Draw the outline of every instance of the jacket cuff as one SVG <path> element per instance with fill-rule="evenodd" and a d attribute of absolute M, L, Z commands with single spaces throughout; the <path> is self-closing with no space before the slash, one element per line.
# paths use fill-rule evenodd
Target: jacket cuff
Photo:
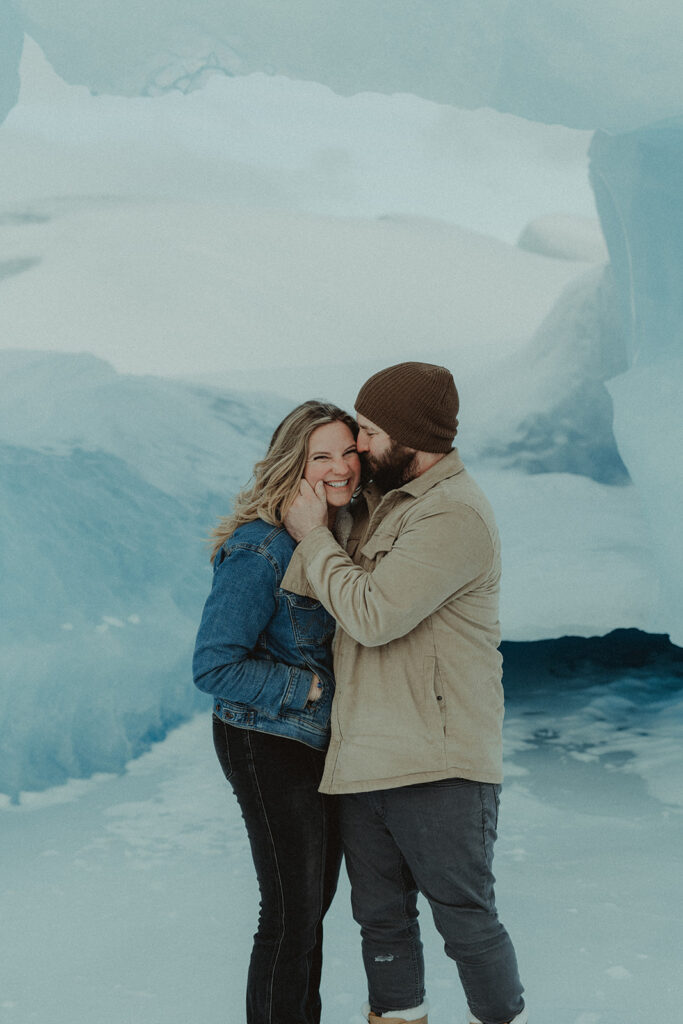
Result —
<path fill-rule="evenodd" d="M 314 673 L 307 669 L 303 669 L 292 666 L 289 670 L 289 678 L 284 697 L 282 701 L 281 709 L 284 710 L 291 708 L 298 710 L 303 710 L 306 706 L 309 693 Z"/>
<path fill-rule="evenodd" d="M 320 550 L 330 545 L 337 548 L 338 544 L 326 526 L 320 526 L 315 528 L 297 545 L 281 583 L 282 589 L 302 596 L 318 598 L 308 580 L 306 570 L 315 554 Z"/>

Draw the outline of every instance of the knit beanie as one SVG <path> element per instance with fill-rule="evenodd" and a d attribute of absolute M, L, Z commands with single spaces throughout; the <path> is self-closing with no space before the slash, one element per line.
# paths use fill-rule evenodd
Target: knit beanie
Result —
<path fill-rule="evenodd" d="M 420 362 L 404 362 L 389 367 L 373 375 L 361 388 L 355 403 L 356 411 L 379 427 L 398 443 L 417 450 L 433 453 L 446 453 L 451 450 L 458 423 L 459 398 L 452 375 L 446 367 Z"/>

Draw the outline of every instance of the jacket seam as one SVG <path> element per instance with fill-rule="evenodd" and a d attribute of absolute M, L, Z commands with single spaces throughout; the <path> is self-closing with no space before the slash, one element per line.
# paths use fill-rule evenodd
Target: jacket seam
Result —
<path fill-rule="evenodd" d="M 227 551 L 228 556 L 233 552 L 239 550 L 246 550 L 259 555 L 265 559 L 271 566 L 275 572 L 278 588 L 283 575 L 282 568 L 278 560 L 268 550 L 261 547 L 245 541 L 246 542 L 240 542 L 228 548 Z"/>

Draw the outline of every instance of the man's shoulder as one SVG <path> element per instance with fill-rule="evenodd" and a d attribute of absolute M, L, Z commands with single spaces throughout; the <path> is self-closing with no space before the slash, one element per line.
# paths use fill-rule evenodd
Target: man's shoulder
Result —
<path fill-rule="evenodd" d="M 461 473 L 442 481 L 451 500 L 459 501 L 477 508 L 481 507 L 491 512 L 491 505 L 483 489 L 473 476 L 464 468 Z"/>
<path fill-rule="evenodd" d="M 440 552 L 444 566 L 454 559 L 471 562 L 479 566 L 477 574 L 500 573 L 500 537 L 493 511 L 484 493 L 476 482 L 464 470 L 456 476 L 445 478 L 406 507 L 396 532 L 397 539 L 402 534 L 407 542 L 423 544 L 430 550 L 435 548 Z"/>
<path fill-rule="evenodd" d="M 462 468 L 457 474 L 448 476 L 438 481 L 428 490 L 414 499 L 413 510 L 420 515 L 452 511 L 456 512 L 463 506 L 471 508 L 485 519 L 493 519 L 493 511 L 490 503 L 481 487 L 466 469 Z"/>

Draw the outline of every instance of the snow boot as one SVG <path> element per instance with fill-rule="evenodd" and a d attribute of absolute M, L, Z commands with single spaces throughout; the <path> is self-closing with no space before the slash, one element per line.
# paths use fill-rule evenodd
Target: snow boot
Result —
<path fill-rule="evenodd" d="M 367 1003 L 363 1005 L 363 1012 L 367 1019 L 369 1024 L 428 1024 L 427 1014 L 428 1004 L 426 1000 L 419 1006 L 414 1008 L 402 1010 L 392 1010 L 380 1015 L 374 1014 Z"/>
<path fill-rule="evenodd" d="M 393 1015 L 389 1017 L 383 1015 L 380 1017 L 370 1011 L 368 1018 L 369 1024 L 428 1024 L 428 1019 L 426 1015 L 413 1019 L 409 1019 L 403 1016 L 398 1017 Z"/>
<path fill-rule="evenodd" d="M 528 1024 L 528 1015 L 527 1010 L 525 1007 L 521 1012 L 512 1019 L 508 1024 Z M 471 1010 L 469 1012 L 469 1024 L 481 1024 L 478 1018 L 475 1017 Z"/>

